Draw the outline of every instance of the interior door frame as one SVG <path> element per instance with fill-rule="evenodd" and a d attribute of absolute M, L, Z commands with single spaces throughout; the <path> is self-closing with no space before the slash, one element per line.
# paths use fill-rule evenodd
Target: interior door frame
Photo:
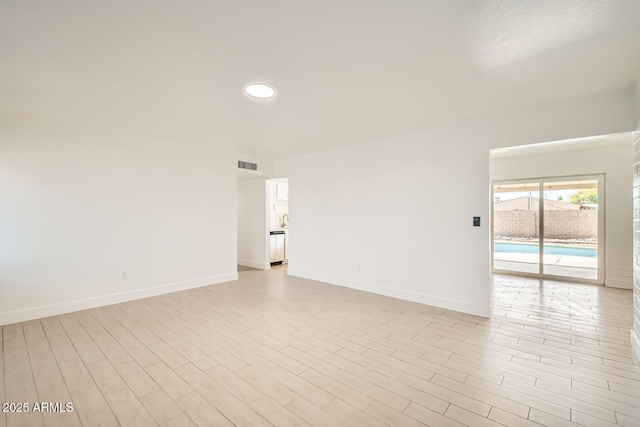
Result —
<path fill-rule="evenodd" d="M 605 194 L 605 185 L 606 173 L 587 175 L 575 175 L 508 180 L 491 181 L 491 199 L 490 256 L 492 273 L 512 275 L 562 281 L 604 285 L 605 281 L 605 241 L 606 237 L 605 222 L 606 209 Z M 598 254 L 597 279 L 591 279 L 552 275 L 544 272 L 544 189 L 545 183 L 570 181 L 593 180 L 598 182 L 598 242 L 597 246 Z M 519 183 L 537 183 L 539 197 L 539 237 L 538 246 L 539 252 L 538 273 L 532 273 L 495 269 L 494 250 L 495 237 L 494 228 L 494 217 L 495 195 L 494 190 L 496 185 L 518 184 Z"/>

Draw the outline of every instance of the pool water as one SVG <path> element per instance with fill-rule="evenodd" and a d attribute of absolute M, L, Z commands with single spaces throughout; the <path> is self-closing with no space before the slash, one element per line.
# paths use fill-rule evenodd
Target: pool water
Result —
<path fill-rule="evenodd" d="M 597 257 L 597 248 L 589 248 L 554 245 L 544 245 L 544 254 L 575 256 L 584 257 Z M 523 253 L 539 253 L 539 247 L 537 244 L 496 242 L 494 245 L 494 252 Z"/>

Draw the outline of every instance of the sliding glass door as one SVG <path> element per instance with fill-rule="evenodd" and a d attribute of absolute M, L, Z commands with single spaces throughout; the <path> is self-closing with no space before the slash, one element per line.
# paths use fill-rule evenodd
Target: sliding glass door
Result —
<path fill-rule="evenodd" d="M 599 201 L 599 179 L 557 179 L 559 180 L 544 180 L 544 213 L 543 222 L 544 258 L 543 272 L 549 275 L 598 281 L 598 274 L 599 213 L 601 212 Z"/>
<path fill-rule="evenodd" d="M 493 271 L 506 273 L 584 281 L 592 283 L 603 283 L 602 235 L 604 216 L 602 175 L 585 177 L 553 178 L 497 183 L 493 184 Z"/>
<path fill-rule="evenodd" d="M 515 272 L 539 274 L 540 268 L 539 198 L 540 190 L 539 182 L 521 182 L 523 183 L 502 184 L 494 186 L 494 207 L 493 212 L 494 224 L 493 228 L 494 238 L 494 269 Z"/>

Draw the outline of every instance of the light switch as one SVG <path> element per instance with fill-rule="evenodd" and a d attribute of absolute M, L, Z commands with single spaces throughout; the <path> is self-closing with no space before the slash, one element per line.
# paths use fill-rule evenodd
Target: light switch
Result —
<path fill-rule="evenodd" d="M 480 217 L 473 217 L 473 226 L 478 227 L 480 226 Z"/>

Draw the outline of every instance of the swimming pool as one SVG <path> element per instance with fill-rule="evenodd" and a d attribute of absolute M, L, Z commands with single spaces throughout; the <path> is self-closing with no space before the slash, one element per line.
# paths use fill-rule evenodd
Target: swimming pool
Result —
<path fill-rule="evenodd" d="M 597 257 L 597 248 L 589 248 L 554 245 L 544 245 L 544 254 L 563 255 L 585 257 Z M 537 244 L 533 244 L 516 242 L 513 243 L 509 242 L 494 242 L 494 252 L 523 253 L 539 253 L 539 247 Z"/>

